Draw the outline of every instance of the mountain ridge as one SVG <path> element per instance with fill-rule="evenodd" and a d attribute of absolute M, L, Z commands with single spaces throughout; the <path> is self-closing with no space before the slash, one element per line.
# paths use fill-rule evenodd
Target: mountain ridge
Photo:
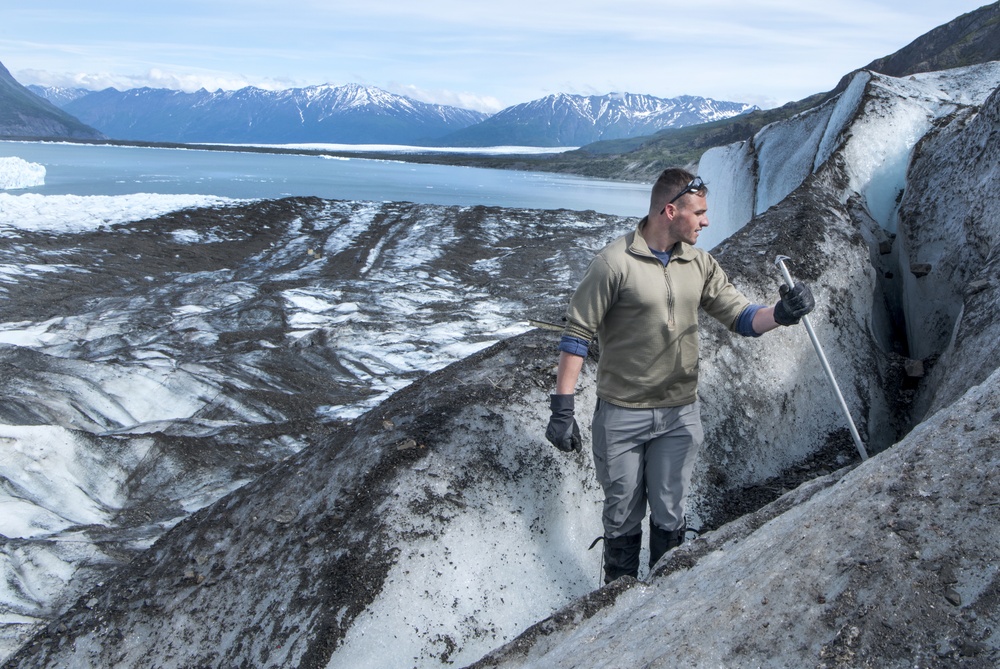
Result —
<path fill-rule="evenodd" d="M 210 92 L 204 89 L 190 93 L 168 89 L 142 88 L 121 91 L 111 88 L 76 97 L 64 105 L 65 111 L 101 129 L 111 138 L 128 140 L 194 143 L 201 142 L 250 142 L 273 143 L 318 142 L 345 143 L 413 143 L 451 132 L 481 120 L 485 115 L 479 112 L 420 102 L 374 88 L 351 84 L 341 86 L 322 85 L 271 92 L 253 86 L 236 90 Z"/>
<path fill-rule="evenodd" d="M 475 125 L 447 136 L 443 141 L 451 145 L 472 146 L 501 145 L 524 145 L 577 146 L 605 139 L 618 139 L 651 133 L 669 127 L 682 127 L 734 116 L 756 109 L 755 105 L 687 95 L 669 99 L 642 94 L 612 92 L 602 96 L 559 93 L 509 107 Z"/>
<path fill-rule="evenodd" d="M 100 139 L 104 137 L 99 131 L 86 125 L 46 100 L 36 95 L 16 81 L 4 65 L 0 62 L 0 137 L 67 137 L 79 139 Z"/>
<path fill-rule="evenodd" d="M 899 77 L 911 74 L 955 68 L 1000 59 L 1000 41 L 997 37 L 1000 32 L 1000 2 L 995 2 L 961 15 L 948 23 L 931 30 L 896 52 L 873 61 L 863 68 L 891 76 Z"/>
<path fill-rule="evenodd" d="M 629 92 L 587 96 L 560 93 L 509 107 L 493 115 L 461 108 L 424 103 L 374 87 L 351 83 L 338 86 L 328 84 L 270 92 L 250 86 L 234 91 L 200 89 L 192 93 L 146 87 L 121 91 L 111 88 L 100 91 L 29 86 L 30 90 L 118 140 L 195 143 L 200 142 L 255 142 L 278 143 L 305 142 L 417 144 L 431 147 L 516 145 L 533 146 L 577 146 L 604 139 L 618 139 L 675 127 L 682 127 L 730 117 L 757 109 L 751 104 L 687 95 L 669 99 Z"/>

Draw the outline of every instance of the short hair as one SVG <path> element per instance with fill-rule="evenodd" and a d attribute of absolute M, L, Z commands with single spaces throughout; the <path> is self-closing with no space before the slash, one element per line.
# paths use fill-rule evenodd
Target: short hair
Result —
<path fill-rule="evenodd" d="M 683 168 L 673 167 L 664 170 L 659 176 L 653 186 L 650 198 L 649 214 L 653 215 L 662 211 L 670 200 L 677 196 L 696 176 Z M 707 185 L 698 191 L 698 195 L 707 195 L 708 191 Z"/>

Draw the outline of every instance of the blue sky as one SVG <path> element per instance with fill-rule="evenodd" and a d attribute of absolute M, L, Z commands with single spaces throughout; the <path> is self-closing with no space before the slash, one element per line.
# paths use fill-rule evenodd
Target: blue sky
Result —
<path fill-rule="evenodd" d="M 896 51 L 925 32 L 988 3 L 983 0 L 827 0 L 703 0 L 699 2 L 640 0 L 509 0 L 485 3 L 454 0 L 371 0 L 365 3 L 330 0 L 128 0 L 36 0 L 4 4 L 0 29 L 0 60 L 22 84 L 124 89 L 143 86 L 190 90 L 256 86 L 269 89 L 348 83 L 371 85 L 422 100 L 491 112 L 554 93 L 603 94 L 614 91 L 666 96 L 695 95 L 756 104 L 768 108 L 833 88 L 843 74 Z"/>

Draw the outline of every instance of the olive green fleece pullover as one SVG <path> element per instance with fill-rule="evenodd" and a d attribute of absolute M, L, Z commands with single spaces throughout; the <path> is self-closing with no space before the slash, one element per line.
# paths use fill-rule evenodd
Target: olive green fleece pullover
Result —
<path fill-rule="evenodd" d="M 681 242 L 675 246 L 667 267 L 654 256 L 639 231 L 646 222 L 644 217 L 635 230 L 613 241 L 596 255 L 570 302 L 564 334 L 589 342 L 596 335 L 601 345 L 597 376 L 597 396 L 613 404 L 629 408 L 673 407 L 691 403 L 697 398 L 698 358 L 698 306 L 735 333 L 738 316 L 751 303 L 731 283 L 715 259 L 705 251 Z"/>

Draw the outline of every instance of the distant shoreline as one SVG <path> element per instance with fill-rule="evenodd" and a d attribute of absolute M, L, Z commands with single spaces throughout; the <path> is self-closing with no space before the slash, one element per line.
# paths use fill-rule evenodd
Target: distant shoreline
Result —
<path fill-rule="evenodd" d="M 437 147 L 399 146 L 399 150 L 391 150 L 395 145 L 357 145 L 358 149 L 345 148 L 354 145 L 317 143 L 313 145 L 302 143 L 286 145 L 261 144 L 257 145 L 235 144 L 163 142 L 108 139 L 84 139 L 60 137 L 32 137 L 9 136 L 0 137 L 0 141 L 58 143 L 146 148 L 178 149 L 347 158 L 356 158 L 374 160 L 392 160 L 411 163 L 525 171 L 547 172 L 576 175 L 580 177 L 630 182 L 645 181 L 637 178 L 615 178 L 610 176 L 593 174 L 581 167 L 591 160 L 588 153 L 579 148 L 567 147 Z M 511 152 L 497 153 L 475 152 L 499 148 L 512 149 Z M 518 153 L 512 150 L 523 148 L 525 152 Z"/>
<path fill-rule="evenodd" d="M 316 144 L 298 143 L 289 145 L 161 142 L 155 141 L 107 139 L 85 139 L 54 137 L 2 137 L 1 141 L 60 143 L 148 148 L 180 149 L 294 155 L 323 156 L 352 158 L 389 159 L 407 162 L 469 166 L 494 166 L 478 164 L 496 161 L 506 167 L 495 166 L 504 169 L 529 169 L 515 166 L 522 161 L 545 158 L 552 154 L 578 150 L 573 147 L 508 147 L 512 149 L 523 148 L 525 152 L 509 151 L 499 153 L 486 151 L 492 147 L 424 147 L 399 145 L 397 151 L 390 148 L 397 145 L 378 145 Z"/>

